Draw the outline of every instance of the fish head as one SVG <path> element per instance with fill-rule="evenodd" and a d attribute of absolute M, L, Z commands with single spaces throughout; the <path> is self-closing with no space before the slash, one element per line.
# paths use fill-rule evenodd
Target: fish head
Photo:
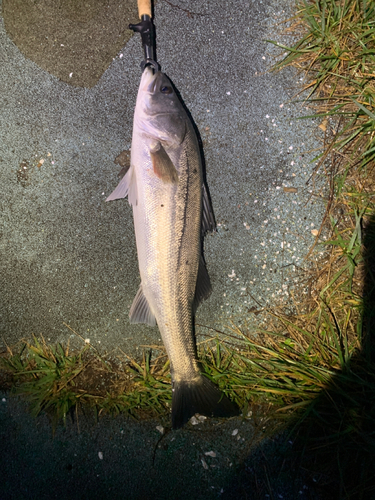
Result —
<path fill-rule="evenodd" d="M 156 140 L 161 141 L 171 146 L 182 144 L 186 133 L 187 117 L 186 113 L 170 81 L 166 75 L 159 71 L 154 73 L 150 67 L 146 67 L 142 75 L 141 81 L 138 93 L 135 115 L 135 123 L 141 128 L 142 132 Z"/>

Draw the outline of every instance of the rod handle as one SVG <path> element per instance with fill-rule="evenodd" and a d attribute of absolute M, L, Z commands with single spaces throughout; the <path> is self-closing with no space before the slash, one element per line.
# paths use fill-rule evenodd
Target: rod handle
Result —
<path fill-rule="evenodd" d="M 148 15 L 150 18 L 151 20 L 151 10 L 152 12 L 151 4 L 151 0 L 138 0 L 138 10 L 139 18 L 141 19 L 143 15 Z"/>

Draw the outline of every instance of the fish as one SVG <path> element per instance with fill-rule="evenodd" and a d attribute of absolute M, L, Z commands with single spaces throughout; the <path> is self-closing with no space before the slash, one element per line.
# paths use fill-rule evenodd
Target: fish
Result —
<path fill-rule="evenodd" d="M 155 71 L 146 65 L 141 77 L 134 114 L 130 167 L 114 191 L 108 197 L 106 202 L 127 197 L 132 206 L 139 268 L 141 283 L 129 312 L 130 323 L 144 323 L 151 326 L 158 325 L 170 362 L 172 386 L 172 428 L 177 429 L 186 424 L 194 414 L 218 417 L 230 417 L 238 414 L 238 407 L 213 383 L 201 373 L 197 357 L 194 328 L 194 316 L 199 304 L 211 294 L 211 284 L 202 254 L 202 243 L 205 233 L 215 230 L 215 220 L 203 177 L 201 155 L 196 132 L 190 119 L 170 80 L 162 71 Z"/>

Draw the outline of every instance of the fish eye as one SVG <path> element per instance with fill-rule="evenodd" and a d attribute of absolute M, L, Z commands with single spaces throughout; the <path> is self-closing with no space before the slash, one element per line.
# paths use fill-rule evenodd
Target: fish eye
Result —
<path fill-rule="evenodd" d="M 162 86 L 160 89 L 161 93 L 166 94 L 171 94 L 172 92 L 172 88 L 169 86 Z"/>

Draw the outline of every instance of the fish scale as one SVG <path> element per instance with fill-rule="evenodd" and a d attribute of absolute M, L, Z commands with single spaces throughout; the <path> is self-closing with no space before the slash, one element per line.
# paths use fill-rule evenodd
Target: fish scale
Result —
<path fill-rule="evenodd" d="M 238 408 L 207 379 L 200 372 L 196 355 L 193 317 L 198 304 L 210 294 L 211 286 L 201 252 L 201 238 L 206 231 L 214 228 L 214 219 L 203 179 L 201 157 L 197 138 L 192 124 L 166 75 L 146 67 L 143 73 L 138 93 L 134 119 L 130 169 L 106 201 L 127 197 L 132 205 L 141 284 L 129 313 L 131 322 L 158 325 L 171 364 L 172 390 L 172 424 L 174 428 L 182 427 L 194 413 L 218 416 L 231 416 L 238 413 Z"/>
<path fill-rule="evenodd" d="M 159 182 L 150 183 L 144 194 L 144 207 L 148 218 L 153 221 L 157 221 L 148 232 L 137 236 L 137 247 L 147 246 L 148 250 L 145 260 L 139 262 L 143 290 L 157 321 L 172 367 L 172 378 L 194 378 L 199 371 L 194 354 L 195 350 L 192 332 L 192 308 L 195 292 L 200 252 L 201 186 L 202 180 L 198 166 L 199 158 L 191 145 L 194 137 L 189 129 L 181 146 L 175 151 L 164 148 L 170 155 L 179 174 L 178 186 L 168 185 L 167 188 Z M 133 208 L 135 225 L 143 232 L 141 222 L 143 207 L 139 205 Z M 187 157 L 190 164 L 195 166 L 196 173 L 192 173 L 193 169 L 187 167 Z M 146 176 L 150 168 L 143 168 L 140 175 Z M 159 200 L 165 194 L 165 200 L 162 208 Z M 154 269 L 157 261 L 158 268 Z M 161 192 L 159 198 L 158 188 Z M 151 268 L 153 272 L 147 272 Z"/>

